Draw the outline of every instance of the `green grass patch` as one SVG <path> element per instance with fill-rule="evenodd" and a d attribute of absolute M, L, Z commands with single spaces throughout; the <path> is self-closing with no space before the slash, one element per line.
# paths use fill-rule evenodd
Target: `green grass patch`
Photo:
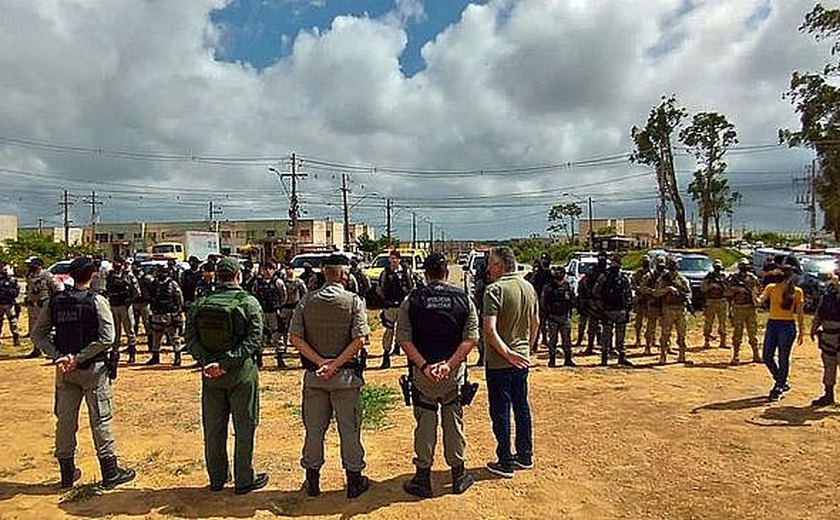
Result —
<path fill-rule="evenodd" d="M 369 430 L 377 430 L 386 426 L 388 413 L 394 406 L 397 400 L 397 393 L 391 388 L 384 385 L 364 385 L 361 391 L 362 417 L 362 427 Z"/>
<path fill-rule="evenodd" d="M 61 496 L 59 503 L 70 503 L 84 501 L 103 494 L 103 490 L 98 483 L 88 483 L 73 487 Z"/>
<path fill-rule="evenodd" d="M 642 260 L 646 253 L 646 251 L 642 250 L 633 250 L 627 252 L 622 258 L 622 269 L 635 270 L 641 267 Z"/>
<path fill-rule="evenodd" d="M 738 250 L 729 248 L 707 248 L 702 251 L 713 259 L 720 259 L 726 269 L 739 261 L 743 256 Z"/>

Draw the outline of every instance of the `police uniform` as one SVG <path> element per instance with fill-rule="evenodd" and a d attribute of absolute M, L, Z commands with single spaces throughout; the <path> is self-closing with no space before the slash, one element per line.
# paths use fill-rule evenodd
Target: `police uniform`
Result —
<path fill-rule="evenodd" d="M 259 417 L 259 377 L 254 357 L 260 346 L 263 330 L 263 314 L 258 301 L 235 282 L 223 282 L 215 292 L 204 297 L 196 303 L 186 324 L 186 337 L 189 350 L 202 367 L 202 422 L 204 435 L 205 457 L 211 491 L 221 491 L 229 476 L 227 449 L 228 424 L 232 416 L 234 432 L 234 475 L 235 492 L 239 495 L 264 487 L 269 479 L 264 473 L 256 474 L 253 467 L 253 456 L 255 433 Z M 235 259 L 225 258 L 218 262 L 218 271 L 233 276 L 240 272 L 239 264 Z M 213 367 L 219 368 L 222 373 L 215 375 L 208 371 Z M 220 308 L 227 309 L 226 313 L 219 314 Z M 233 328 L 225 328 L 231 323 Z"/>
<path fill-rule="evenodd" d="M 17 280 L 8 274 L 7 265 L 0 263 L 0 333 L 2 333 L 4 319 L 8 321 L 13 341 L 14 346 L 20 346 L 20 339 L 18 329 L 16 305 L 20 290 Z"/>
<path fill-rule="evenodd" d="M 550 267 L 550 257 L 546 254 L 542 254 L 539 262 L 535 262 L 536 266 L 526 278 L 533 286 L 537 295 L 541 295 L 543 290 L 552 280 L 552 273 Z M 547 325 L 544 314 L 540 308 L 540 332 L 542 340 L 547 343 Z M 540 342 L 536 341 L 533 346 L 535 352 Z"/>
<path fill-rule="evenodd" d="M 197 295 L 197 286 L 203 277 L 203 273 L 199 268 L 199 260 L 195 257 L 190 257 L 190 269 L 184 271 L 181 277 L 181 289 L 183 294 L 185 314 L 189 316 L 194 305 Z"/>
<path fill-rule="evenodd" d="M 564 366 L 575 366 L 572 357 L 571 326 L 571 314 L 575 304 L 574 292 L 565 278 L 565 269 L 559 268 L 552 280 L 543 289 L 540 300 L 540 307 L 546 323 L 547 344 L 549 351 L 549 367 L 555 367 L 558 336 L 560 340 L 564 356 Z"/>
<path fill-rule="evenodd" d="M 401 305 L 397 331 L 397 340 L 412 359 L 410 363 L 411 399 L 416 421 L 414 440 L 416 475 L 403 486 L 408 493 L 427 498 L 432 496 L 430 477 L 437 437 L 438 413 L 439 409 L 443 435 L 445 460 L 451 469 L 453 488 L 456 494 L 463 493 L 475 480 L 465 473 L 465 440 L 462 400 L 462 385 L 466 383 L 466 357 L 478 338 L 478 316 L 474 306 L 464 291 L 441 280 L 430 280 L 424 287 L 413 290 Z M 429 377 L 430 367 L 442 362 L 449 366 L 449 375 L 438 382 Z M 435 253 L 426 259 L 425 266 L 428 274 L 430 268 L 445 269 L 446 261 L 443 255 Z"/>
<path fill-rule="evenodd" d="M 650 293 L 646 291 L 643 282 L 645 278 L 650 272 L 650 267 L 648 259 L 644 259 L 642 267 L 636 270 L 630 278 L 631 287 L 635 296 L 633 308 L 634 312 L 634 322 L 635 346 L 639 348 L 642 344 L 642 334 L 646 318 Z"/>
<path fill-rule="evenodd" d="M 601 304 L 603 320 L 603 345 L 601 351 L 601 365 L 606 367 L 611 351 L 618 355 L 618 364 L 624 366 L 632 366 L 631 362 L 626 358 L 625 343 L 626 326 L 629 321 L 629 316 L 633 301 L 632 292 L 628 278 L 620 270 L 620 258 L 613 257 L 611 266 L 598 277 L 593 293 Z"/>
<path fill-rule="evenodd" d="M 749 262 L 745 259 L 739 262 L 739 271 L 731 275 L 727 284 L 728 294 L 731 304 L 733 353 L 732 364 L 740 363 L 739 355 L 743 334 L 745 330 L 753 355 L 753 362 L 762 363 L 757 336 L 757 318 L 756 297 L 760 283 L 757 277 L 748 271 Z"/>
<path fill-rule="evenodd" d="M 590 273 L 583 278 L 578 285 L 578 314 L 579 318 L 577 340 L 576 345 L 581 346 L 585 334 L 586 334 L 587 346 L 584 353 L 588 355 L 594 353 L 594 346 L 596 342 L 600 342 L 600 333 L 595 298 L 593 292 L 597 274 Z"/>
<path fill-rule="evenodd" d="M 363 299 L 367 299 L 371 286 L 369 279 L 358 265 L 356 259 L 351 261 L 350 273 L 356 280 L 358 293 Z"/>
<path fill-rule="evenodd" d="M 686 306 L 691 300 L 691 289 L 688 280 L 677 271 L 677 264 L 675 259 L 671 258 L 668 262 L 668 270 L 659 279 L 655 295 L 662 297 L 662 331 L 660 341 L 660 363 L 665 363 L 669 351 L 671 330 L 675 329 L 678 348 L 678 362 L 682 363 L 686 362 Z"/>
<path fill-rule="evenodd" d="M 257 366 L 262 367 L 262 350 L 266 348 L 274 351 L 279 367 L 284 364 L 280 347 L 279 322 L 279 311 L 286 298 L 286 287 L 282 279 L 276 273 L 265 279 L 261 274 L 252 283 L 252 289 L 262 309 L 264 326 L 262 346 L 257 353 Z"/>
<path fill-rule="evenodd" d="M 382 323 L 384 330 L 382 343 L 383 353 L 381 368 L 390 368 L 390 355 L 398 353 L 398 346 L 394 345 L 395 330 L 399 315 L 399 308 L 402 302 L 411 290 L 413 286 L 411 271 L 401 265 L 395 271 L 389 263 L 382 271 L 379 281 L 379 289 L 384 302 L 384 307 L 381 314 Z"/>
<path fill-rule="evenodd" d="M 347 495 L 352 499 L 368 489 L 369 481 L 362 474 L 365 453 L 361 441 L 361 403 L 360 392 L 364 382 L 362 373 L 363 365 L 359 353 L 370 330 L 367 321 L 364 302 L 360 297 L 345 290 L 339 282 L 330 282 L 318 290 L 308 292 L 294 310 L 290 328 L 291 341 L 301 353 L 304 367 L 302 408 L 305 436 L 301 464 L 306 471 L 307 493 L 313 496 L 320 493 L 319 481 L 320 469 L 324 463 L 324 440 L 332 415 L 335 414 L 339 433 L 342 464 L 347 474 Z M 347 265 L 346 257 L 332 254 L 324 264 L 336 269 Z M 337 369 L 331 377 L 318 376 L 318 371 Z M 348 360 L 338 368 L 330 364 L 339 358 Z M 320 358 L 326 362 L 320 368 L 315 361 Z"/>
<path fill-rule="evenodd" d="M 128 343 L 129 363 L 134 363 L 136 354 L 136 340 L 134 316 L 132 306 L 135 300 L 141 294 L 138 282 L 129 269 L 125 269 L 124 265 L 120 271 L 112 270 L 107 276 L 105 294 L 110 305 L 114 320 L 115 328 L 115 348 L 119 348 L 123 331 L 126 333 Z"/>
<path fill-rule="evenodd" d="M 28 324 L 30 335 L 34 329 L 42 310 L 51 296 L 57 292 L 59 288 L 52 275 L 49 271 L 43 269 L 43 263 L 39 258 L 30 259 L 29 266 L 29 270 L 27 274 L 25 303 L 27 308 L 28 316 Z M 32 352 L 27 357 L 32 358 L 36 358 L 40 356 L 40 352 L 35 345 Z"/>
<path fill-rule="evenodd" d="M 134 326 L 135 336 L 139 336 L 139 325 L 142 323 L 147 344 L 151 345 L 151 331 L 149 322 L 151 314 L 150 305 L 152 294 L 152 288 L 154 284 L 154 277 L 146 273 L 138 266 L 134 271 L 135 279 L 137 279 L 140 292 L 139 296 L 135 300 L 132 305 L 134 316 Z"/>
<path fill-rule="evenodd" d="M 181 314 L 183 306 L 183 298 L 181 290 L 178 284 L 170 275 L 167 269 L 159 269 L 152 288 L 152 292 L 150 325 L 152 333 L 152 340 L 150 344 L 152 356 L 146 364 L 153 365 L 160 362 L 160 349 L 162 341 L 165 335 L 171 339 L 174 352 L 173 366 L 181 366 L 181 346 L 178 331 L 182 322 Z"/>
<path fill-rule="evenodd" d="M 92 292 L 91 288 L 79 285 L 54 295 L 46 305 L 32 334 L 35 345 L 56 362 L 72 360 L 72 367 L 60 362 L 56 368 L 55 399 L 54 409 L 57 420 L 55 446 L 55 455 L 61 468 L 61 488 L 70 488 L 80 475 L 75 466 L 76 438 L 79 410 L 82 399 L 86 402 L 94 442 L 103 478 L 102 484 L 106 489 L 133 480 L 135 471 L 118 467 L 112 427 L 114 405 L 113 394 L 107 361 L 107 351 L 112 347 L 114 339 L 114 326 L 109 304 L 105 298 Z M 73 261 L 70 267 L 71 276 L 84 271 L 93 272 L 92 260 L 81 258 Z M 53 340 L 50 335 L 54 326 L 55 332 Z"/>
<path fill-rule="evenodd" d="M 813 320 L 811 330 L 811 336 L 817 336 L 824 369 L 823 380 L 825 391 L 824 395 L 811 403 L 815 406 L 826 406 L 834 404 L 834 388 L 836 383 L 838 363 L 840 359 L 840 293 L 836 276 L 827 286 L 822 294 Z"/>
<path fill-rule="evenodd" d="M 701 285 L 701 291 L 705 297 L 704 322 L 704 348 L 710 348 L 711 334 L 715 320 L 717 321 L 718 327 L 719 344 L 720 348 L 726 348 L 726 318 L 728 313 L 726 296 L 728 283 L 722 272 L 723 268 L 723 263 L 719 260 L 714 260 L 714 271 L 706 275 Z"/>
<path fill-rule="evenodd" d="M 280 337 L 278 356 L 278 366 L 285 366 L 284 356 L 287 350 L 289 329 L 294 309 L 307 292 L 306 284 L 299 278 L 294 277 L 293 273 L 287 273 L 287 275 L 283 280 L 285 287 L 285 299 L 280 310 L 279 317 L 278 330 Z"/>
<path fill-rule="evenodd" d="M 488 283 L 487 276 L 486 266 L 482 266 L 475 275 L 473 282 L 473 302 L 479 315 L 479 324 L 482 324 L 483 314 L 483 300 L 485 291 Z M 477 346 L 479 355 L 476 366 L 483 366 L 485 359 L 485 351 L 486 345 L 484 337 L 483 327 L 479 326 L 479 337 Z"/>

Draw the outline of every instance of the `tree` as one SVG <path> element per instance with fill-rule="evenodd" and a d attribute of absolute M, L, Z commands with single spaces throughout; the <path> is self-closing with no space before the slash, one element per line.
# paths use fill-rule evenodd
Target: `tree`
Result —
<path fill-rule="evenodd" d="M 583 212 L 582 208 L 578 205 L 573 203 L 567 203 L 565 204 L 558 204 L 551 207 L 549 211 L 548 218 L 549 223 L 548 231 L 552 233 L 565 232 L 570 241 L 574 239 L 575 220 L 580 218 Z"/>
<path fill-rule="evenodd" d="M 385 234 L 378 239 L 372 239 L 366 234 L 362 234 L 356 239 L 356 244 L 359 251 L 372 255 L 390 247 L 399 247 L 399 239 L 392 238 L 390 242 Z"/>
<path fill-rule="evenodd" d="M 635 144 L 635 148 L 630 157 L 630 161 L 637 164 L 645 164 L 655 168 L 661 201 L 665 205 L 669 200 L 674 206 L 679 233 L 680 246 L 688 246 L 688 232 L 685 209 L 676 179 L 671 138 L 685 116 L 687 111 L 677 105 L 675 95 L 667 98 L 663 96 L 660 104 L 651 109 L 645 126 L 641 128 L 634 126 L 631 131 L 631 135 Z M 661 230 L 664 239 L 664 229 Z"/>
<path fill-rule="evenodd" d="M 827 64 L 821 72 L 793 72 L 788 91 L 782 96 L 793 104 L 800 119 L 800 129 L 796 131 L 785 129 L 779 131 L 780 142 L 785 143 L 792 147 L 803 146 L 815 150 L 820 169 L 815 174 L 815 182 L 820 206 L 825 214 L 825 229 L 834 233 L 836 239 L 840 240 L 840 87 L 835 86 L 840 70 L 840 62 Z M 840 9 L 827 9 L 818 3 L 806 16 L 800 30 L 814 35 L 817 40 L 834 39 L 831 50 L 832 56 L 840 53 Z"/>
<path fill-rule="evenodd" d="M 715 112 L 701 112 L 693 115 L 691 125 L 682 129 L 678 137 L 697 160 L 698 168 L 693 172 L 694 177 L 688 188 L 694 202 L 698 203 L 701 220 L 701 233 L 704 240 L 708 240 L 709 223 L 710 219 L 715 219 L 715 245 L 720 246 L 719 218 L 722 214 L 733 210 L 734 202 L 741 199 L 738 192 L 731 192 L 727 182 L 723 178 L 727 165 L 723 158 L 730 147 L 738 142 L 737 134 L 734 125 L 727 120 L 725 116 Z"/>
<path fill-rule="evenodd" d="M 20 235 L 16 240 L 6 240 L 4 247 L 0 247 L 0 260 L 14 267 L 16 274 L 25 273 L 25 260 L 31 256 L 37 256 L 48 266 L 57 261 L 67 258 L 72 258 L 84 254 L 90 254 L 96 251 L 89 245 L 68 246 L 63 242 L 55 242 L 52 237 L 36 233 Z"/>

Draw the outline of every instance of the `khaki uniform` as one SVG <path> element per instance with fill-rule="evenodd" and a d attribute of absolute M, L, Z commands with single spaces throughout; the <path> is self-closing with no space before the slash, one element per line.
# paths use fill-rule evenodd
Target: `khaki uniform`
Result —
<path fill-rule="evenodd" d="M 814 317 L 811 329 L 812 333 L 817 332 L 818 336 L 818 343 L 824 368 L 823 382 L 826 387 L 832 387 L 836 384 L 838 363 L 840 359 L 840 294 L 833 285 L 829 285 L 823 293 Z"/>
<path fill-rule="evenodd" d="M 634 272 L 630 280 L 631 287 L 635 295 L 633 309 L 634 315 L 635 346 L 641 346 L 641 340 L 644 324 L 647 316 L 648 308 L 648 301 L 650 297 L 650 293 L 644 290 L 643 282 L 646 276 L 651 272 L 650 269 L 640 268 Z"/>
<path fill-rule="evenodd" d="M 737 363 L 744 331 L 746 330 L 748 341 L 753 353 L 753 362 L 761 362 L 761 358 L 757 336 L 757 312 L 755 304 L 755 300 L 759 284 L 758 278 L 749 272 L 743 274 L 739 273 L 734 274 L 730 277 L 728 285 L 728 295 L 731 302 L 733 354 L 733 361 Z"/>
<path fill-rule="evenodd" d="M 659 279 L 662 273 L 655 270 L 651 270 L 643 277 L 637 293 L 643 295 L 646 301 L 646 309 L 645 314 L 646 322 L 644 335 L 645 337 L 645 353 L 649 355 L 656 342 L 656 330 L 662 316 L 662 298 L 654 294 L 657 287 Z"/>
<path fill-rule="evenodd" d="M 670 271 L 665 273 L 660 278 L 654 295 L 662 297 L 662 333 L 660 339 L 660 362 L 665 363 L 670 345 L 670 337 L 672 329 L 676 329 L 676 339 L 678 347 L 678 362 L 686 362 L 686 304 L 691 298 L 690 284 L 686 278 L 677 272 Z"/>
<path fill-rule="evenodd" d="M 28 313 L 28 323 L 30 335 L 35 328 L 37 322 L 44 307 L 51 296 L 58 291 L 58 286 L 50 272 L 42 269 L 40 272 L 27 277 L 25 301 Z"/>
<path fill-rule="evenodd" d="M 717 330 L 721 348 L 725 348 L 726 338 L 726 323 L 728 307 L 727 302 L 725 297 L 727 292 L 727 283 L 722 273 L 720 274 L 713 272 L 706 276 L 701 285 L 701 290 L 705 296 L 706 300 L 706 305 L 704 311 L 704 347 L 708 348 L 710 344 L 712 331 L 715 321 L 717 321 L 718 328 Z"/>
<path fill-rule="evenodd" d="M 324 463 L 324 438 L 334 412 L 340 437 L 342 465 L 346 471 L 359 472 L 365 468 L 364 449 L 361 442 L 361 405 L 360 392 L 364 381 L 360 370 L 348 367 L 340 369 L 332 378 L 325 380 L 316 376 L 310 366 L 305 372 L 303 382 L 302 412 L 305 431 L 305 437 L 301 462 L 302 467 L 309 470 L 319 470 Z M 340 285 L 329 283 L 320 289 L 307 293 L 294 310 L 290 328 L 290 334 L 302 339 L 321 356 L 327 359 L 337 358 L 354 339 L 368 335 L 370 331 L 367 321 L 364 302 L 359 296 L 347 291 Z"/>

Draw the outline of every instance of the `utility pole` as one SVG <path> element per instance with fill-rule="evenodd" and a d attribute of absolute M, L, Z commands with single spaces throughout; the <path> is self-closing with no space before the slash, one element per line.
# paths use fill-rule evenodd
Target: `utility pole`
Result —
<path fill-rule="evenodd" d="M 795 177 L 793 180 L 795 196 L 795 202 L 803 208 L 807 214 L 809 229 L 809 248 L 815 247 L 816 237 L 816 174 L 817 164 L 815 158 L 807 170 L 805 175 L 801 177 Z M 804 188 L 798 187 L 804 184 Z"/>
<path fill-rule="evenodd" d="M 43 235 L 43 229 L 44 219 L 42 218 L 38 218 L 38 235 L 41 236 Z"/>
<path fill-rule="evenodd" d="M 592 198 L 590 195 L 588 198 L 588 209 L 589 231 L 589 249 L 592 250 L 594 246 L 594 231 L 593 224 L 594 226 L 593 215 L 593 203 Z"/>
<path fill-rule="evenodd" d="M 342 188 L 341 186 L 343 209 L 343 227 L 344 231 L 343 235 L 344 243 L 344 251 L 350 251 L 350 229 L 349 216 L 348 195 L 351 191 L 347 185 L 347 174 L 342 173 Z"/>
<path fill-rule="evenodd" d="M 209 200 L 208 215 L 209 231 L 219 233 L 219 223 L 215 216 L 221 215 L 223 213 L 222 209 L 217 207 L 212 200 L 210 202 Z"/>
<path fill-rule="evenodd" d="M 83 202 L 91 207 L 91 243 L 95 244 L 97 243 L 96 236 L 96 224 L 98 219 L 98 215 L 97 206 L 102 204 L 102 201 L 97 201 L 96 196 L 96 191 L 92 189 L 90 197 L 83 200 Z"/>
<path fill-rule="evenodd" d="M 429 250 L 430 252 L 434 252 L 434 225 L 432 221 L 429 221 Z"/>
<path fill-rule="evenodd" d="M 412 248 L 416 248 L 417 237 L 416 212 L 412 212 Z"/>
<path fill-rule="evenodd" d="M 69 209 L 74 203 L 70 199 L 69 191 L 65 189 L 63 192 L 63 198 L 59 205 L 62 209 L 63 214 L 64 240 L 65 244 L 69 246 L 69 231 L 71 222 L 72 222 L 69 216 Z"/>
<path fill-rule="evenodd" d="M 299 236 L 298 222 L 300 215 L 300 207 L 298 195 L 298 180 L 308 177 L 307 175 L 299 173 L 298 169 L 302 162 L 293 151 L 291 154 L 291 174 L 280 174 L 281 179 L 286 178 L 291 178 L 291 189 L 289 209 L 289 216 L 291 224 L 292 238 L 292 255 L 296 255 Z"/>
<path fill-rule="evenodd" d="M 386 234 L 389 246 L 392 245 L 392 203 L 390 198 L 386 198 Z"/>
<path fill-rule="evenodd" d="M 446 254 L 446 234 L 445 229 L 441 229 L 441 252 L 445 254 Z"/>

